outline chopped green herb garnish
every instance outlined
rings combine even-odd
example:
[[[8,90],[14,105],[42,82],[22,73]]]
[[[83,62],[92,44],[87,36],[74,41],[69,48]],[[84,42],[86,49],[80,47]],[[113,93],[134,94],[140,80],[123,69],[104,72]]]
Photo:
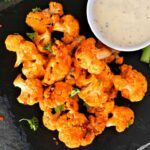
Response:
[[[32,12],[37,12],[41,11],[41,8],[37,7],[35,8],[34,9],[33,7]]]
[[[80,91],[80,89],[78,88],[74,88],[71,92],[71,97],[73,97],[79,93]]]
[[[56,113],[59,112],[65,111],[64,110],[64,105],[59,105],[61,106],[56,106],[58,107],[54,108]]]
[[[147,46],[147,47],[143,49],[143,52],[140,60],[145,63],[146,63],[150,64],[150,46]]]
[[[30,129],[33,129],[31,130],[36,131],[38,129],[39,125],[39,123],[38,118],[34,117],[30,118],[32,119],[26,119],[24,118],[19,120],[19,122],[26,121],[27,121],[30,127]]]
[[[37,33],[35,32],[31,33],[26,33],[26,34],[28,37],[29,38],[32,40],[35,40],[37,35]]]
[[[43,50],[46,50],[52,53],[52,43],[48,43],[50,44],[45,44],[43,48],[45,49]]]

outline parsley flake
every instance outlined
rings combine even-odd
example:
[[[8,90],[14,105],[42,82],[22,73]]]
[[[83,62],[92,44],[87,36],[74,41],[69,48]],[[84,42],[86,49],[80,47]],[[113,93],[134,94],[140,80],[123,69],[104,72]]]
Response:
[[[32,9],[32,12],[37,12],[41,11],[41,8],[37,7],[36,7]]]
[[[71,97],[73,97],[79,93],[80,91],[80,89],[78,88],[74,88],[71,92]]]
[[[54,109],[56,113],[64,111],[64,105],[59,105],[61,106],[58,106],[55,108]]]
[[[30,118],[32,119],[26,119],[24,118],[19,120],[19,122],[26,121],[27,121],[28,125],[29,123],[30,129],[33,129],[31,130],[36,131],[38,129],[39,125],[39,123],[38,118],[34,117]]]
[[[31,33],[26,33],[26,35],[27,35],[29,39],[34,40],[36,39],[37,33],[35,32]]]
[[[52,43],[47,43],[49,44],[45,44],[43,48],[45,49],[43,50],[46,50],[52,53]]]

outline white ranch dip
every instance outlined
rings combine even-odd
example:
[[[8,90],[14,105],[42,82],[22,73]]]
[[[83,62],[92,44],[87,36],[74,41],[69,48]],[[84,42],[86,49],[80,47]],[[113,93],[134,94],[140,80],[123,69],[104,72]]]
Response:
[[[95,0],[94,6],[93,9],[94,20],[96,23],[97,29],[101,32],[103,37],[107,39],[111,42],[122,47],[127,46],[133,46],[138,45],[147,41],[150,40],[150,0]]]

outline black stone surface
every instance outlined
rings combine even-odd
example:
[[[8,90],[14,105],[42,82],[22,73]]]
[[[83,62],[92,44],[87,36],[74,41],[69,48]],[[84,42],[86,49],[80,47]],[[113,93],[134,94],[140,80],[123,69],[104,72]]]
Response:
[[[13,116],[11,112],[8,98],[5,96],[0,96],[0,115],[6,117],[3,119],[5,120],[0,122],[0,150],[28,150],[30,149],[30,145],[27,141],[27,139],[26,135],[21,127],[19,127],[19,129],[15,123],[15,116]]]
[[[19,90],[12,85],[13,81],[21,69],[14,69],[13,66],[15,62],[15,54],[7,51],[4,44],[4,41],[7,35],[13,33],[19,33],[25,36],[25,33],[31,31],[31,29],[25,25],[25,17],[28,12],[33,8],[37,6],[43,8],[48,7],[49,0],[25,0],[18,4],[11,7],[7,7],[7,9],[3,9],[0,13],[0,23],[2,26],[0,29],[0,115],[4,115],[6,119],[4,122],[0,122],[0,150],[25,150],[23,149],[32,150],[68,150],[63,143],[59,142],[58,146],[53,139],[53,137],[57,137],[57,132],[52,132],[43,127],[42,122],[42,113],[39,109],[38,105],[31,107],[22,105],[17,102],[16,98],[19,94]],[[81,147],[75,150],[140,150],[144,149],[140,146],[150,142],[150,88],[148,91],[143,101],[139,103],[131,103],[121,98],[118,98],[117,101],[120,105],[128,105],[134,110],[135,114],[135,122],[133,126],[132,126],[123,133],[120,134],[115,131],[114,128],[109,128],[104,131],[103,134],[97,137],[92,144],[86,147]],[[56,0],[61,2],[64,6],[65,13],[73,14],[80,22],[81,29],[80,33],[86,35],[87,37],[94,36],[91,31],[88,25],[86,15],[86,8],[87,0]],[[141,53],[141,50],[136,52],[126,53],[121,53],[125,58],[125,63],[133,65],[133,67],[140,71],[147,77],[148,81],[148,85],[150,85],[150,69],[148,65],[144,64],[139,61]],[[19,124],[18,120],[23,117],[30,118],[33,116],[38,117],[41,123],[39,128],[37,132],[30,130],[27,124]],[[1,1],[0,2],[0,8],[2,8]],[[140,147],[143,149],[138,149]]]

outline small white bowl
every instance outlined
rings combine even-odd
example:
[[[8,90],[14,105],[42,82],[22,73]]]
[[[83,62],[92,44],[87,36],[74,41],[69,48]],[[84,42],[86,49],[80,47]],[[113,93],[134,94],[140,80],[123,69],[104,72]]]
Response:
[[[142,49],[147,46],[150,45],[150,40],[147,41],[141,44],[140,44],[133,46],[129,46],[123,47],[115,44],[110,41],[103,36],[102,36],[101,32],[96,28],[98,28],[95,22],[94,21],[94,16],[93,18],[94,13],[93,12],[93,8],[95,0],[88,0],[86,14],[87,12],[87,17],[89,25],[91,29],[95,35],[101,42],[110,47],[116,50],[129,52],[132,51],[136,51]]]

